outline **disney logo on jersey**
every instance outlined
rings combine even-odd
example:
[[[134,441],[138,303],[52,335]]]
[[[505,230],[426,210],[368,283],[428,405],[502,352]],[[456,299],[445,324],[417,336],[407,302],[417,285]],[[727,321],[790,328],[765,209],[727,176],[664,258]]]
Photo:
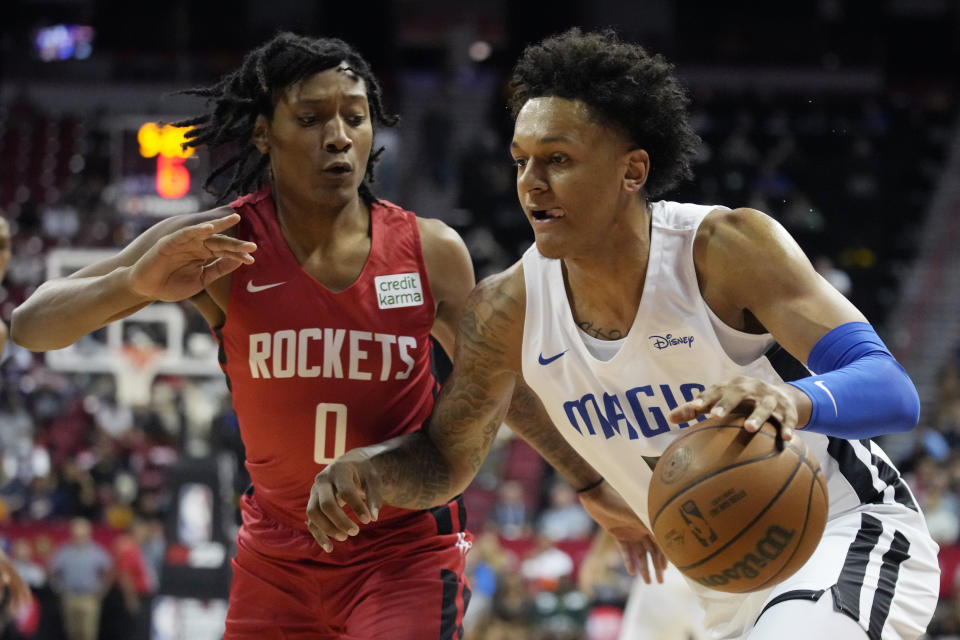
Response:
[[[691,348],[694,341],[694,336],[681,336],[675,337],[669,333],[664,336],[654,335],[648,337],[653,341],[652,345],[658,350],[663,350],[674,346],[685,345],[689,348]]]
[[[705,385],[691,381],[675,387],[667,384],[637,386],[618,393],[590,393],[563,403],[563,409],[571,427],[584,437],[602,435],[606,440],[616,436],[625,436],[631,440],[655,437],[669,432],[671,427],[666,418],[667,413],[678,406],[678,402],[688,402],[705,389]],[[691,423],[683,423],[674,427],[681,430]],[[697,421],[705,420],[705,416],[699,416]]]
[[[417,306],[424,303],[423,292],[419,273],[412,272],[408,273],[379,276],[374,278],[374,282],[378,305],[379,309],[387,309]]]

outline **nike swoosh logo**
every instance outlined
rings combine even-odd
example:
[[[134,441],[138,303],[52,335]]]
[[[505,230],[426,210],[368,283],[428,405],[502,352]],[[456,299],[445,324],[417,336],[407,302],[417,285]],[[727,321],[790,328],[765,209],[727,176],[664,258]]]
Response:
[[[547,365],[556,360],[565,354],[568,350],[564,350],[564,351],[560,353],[549,358],[545,358],[542,353],[539,356],[539,363],[542,365]]]
[[[255,293],[276,287],[285,284],[286,282],[281,282],[263,285],[254,285],[253,281],[249,281],[248,280],[246,290],[251,293]]]
[[[835,413],[835,417],[839,416],[838,415],[838,410],[836,402],[834,397],[830,391],[822,380],[814,381],[815,386],[820,388],[827,393],[830,398],[832,402]]]

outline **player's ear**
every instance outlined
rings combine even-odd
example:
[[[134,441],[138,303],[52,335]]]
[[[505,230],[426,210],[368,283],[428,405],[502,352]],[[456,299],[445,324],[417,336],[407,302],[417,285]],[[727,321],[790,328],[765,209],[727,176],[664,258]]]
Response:
[[[266,155],[269,151],[269,146],[267,133],[268,127],[268,123],[266,117],[260,113],[255,121],[253,130],[252,141],[260,153]]]
[[[649,174],[650,164],[650,159],[648,153],[643,149],[631,149],[625,156],[626,166],[623,182],[623,187],[625,191],[632,193],[639,192],[645,184]]]

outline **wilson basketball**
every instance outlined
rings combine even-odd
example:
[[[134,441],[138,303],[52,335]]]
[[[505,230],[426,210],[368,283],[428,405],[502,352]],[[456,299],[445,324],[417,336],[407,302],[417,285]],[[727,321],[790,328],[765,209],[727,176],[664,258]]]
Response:
[[[742,593],[771,587],[796,572],[807,561],[819,542],[826,522],[828,498],[824,477],[817,461],[797,435],[788,443],[777,438],[775,428],[767,423],[753,435],[738,425],[709,425],[694,427],[672,443],[657,462],[649,489],[649,512],[654,534],[667,558],[687,577],[707,587],[725,592]]]

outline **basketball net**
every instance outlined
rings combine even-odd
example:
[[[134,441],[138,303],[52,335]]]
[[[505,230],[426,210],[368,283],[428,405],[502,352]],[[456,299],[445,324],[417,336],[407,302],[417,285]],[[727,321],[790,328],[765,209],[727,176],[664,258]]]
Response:
[[[118,403],[131,407],[137,407],[149,405],[151,398],[151,387],[166,354],[166,348],[155,345],[134,346],[126,343],[117,349],[113,349],[115,364],[116,395]]]

